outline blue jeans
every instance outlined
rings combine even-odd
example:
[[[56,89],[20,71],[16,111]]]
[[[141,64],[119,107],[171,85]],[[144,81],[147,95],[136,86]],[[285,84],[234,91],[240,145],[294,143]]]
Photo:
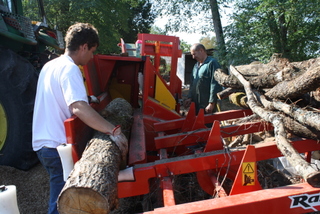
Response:
[[[43,147],[43,148],[38,151],[37,150],[37,155],[41,163],[45,168],[49,174],[50,178],[50,191],[49,208],[48,213],[51,214],[58,214],[57,207],[57,200],[59,195],[61,191],[64,186],[65,182],[63,178],[63,171],[60,157],[56,148],[51,148]]]

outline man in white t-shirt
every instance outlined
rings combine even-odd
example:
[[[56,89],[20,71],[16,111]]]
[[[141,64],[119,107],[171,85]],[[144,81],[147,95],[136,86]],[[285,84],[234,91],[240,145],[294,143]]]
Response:
[[[47,63],[41,70],[38,82],[33,119],[33,149],[36,151],[40,161],[44,165],[50,176],[50,189],[49,214],[57,214],[57,199],[65,183],[63,179],[63,172],[60,158],[56,148],[60,145],[67,143],[64,122],[68,118],[74,114],[90,127],[104,133],[112,133],[116,143],[124,156],[127,152],[128,147],[126,138],[122,133],[120,128],[114,126],[97,113],[89,104],[81,72],[78,65],[84,65],[88,63],[99,44],[98,32],[91,24],[83,23],[79,23],[70,26],[65,38],[66,46],[65,54]]]

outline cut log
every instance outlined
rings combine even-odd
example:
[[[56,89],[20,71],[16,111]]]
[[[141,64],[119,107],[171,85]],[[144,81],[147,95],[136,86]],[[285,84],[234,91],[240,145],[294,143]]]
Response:
[[[234,93],[229,96],[229,98],[230,102],[240,107],[244,108],[248,108],[247,102],[247,98],[245,93],[243,92],[236,92],[238,93]]]
[[[241,89],[237,89],[229,87],[230,88],[227,88],[222,91],[217,93],[217,97],[221,100],[227,98],[230,94],[238,92],[243,92],[245,91]]]
[[[58,210],[60,214],[92,213],[105,214],[118,207],[118,196],[117,192],[118,174],[120,169],[121,157],[121,153],[117,145],[110,139],[109,135],[100,132],[96,132],[84,151],[80,160],[75,165],[73,170],[70,174],[63,189],[62,190],[58,199]],[[103,113],[111,124],[123,126],[123,132],[128,139],[129,136],[130,128],[132,125],[132,118],[133,110],[130,104],[124,100],[119,98],[112,101],[106,108]]]
[[[227,87],[238,89],[242,89],[243,87],[239,81],[238,82],[237,78],[232,75],[228,75],[225,73],[224,73],[222,69],[217,69],[216,71],[215,69],[214,76],[215,80],[222,86]]]
[[[291,81],[297,78],[305,73],[306,71],[314,69],[320,66],[320,58],[311,59],[306,61],[289,63],[287,59],[283,58],[273,57],[271,61],[267,64],[261,64],[263,63],[237,66],[234,66],[240,74],[248,81],[249,81],[253,88],[262,89],[271,88],[275,86],[279,83],[286,81]],[[242,84],[232,75],[226,75],[221,69],[217,69],[214,74],[217,82],[221,85],[225,87],[230,87],[236,89],[242,89]]]
[[[261,98],[262,104],[270,109],[276,109],[281,111],[293,118],[302,124],[307,125],[316,129],[320,131],[320,113],[318,112],[314,112],[305,110],[293,105],[289,105],[278,100],[269,101],[263,96],[261,96]]]
[[[238,135],[233,141],[228,144],[228,147],[233,148],[231,147],[236,147],[240,145],[242,145],[243,139],[244,139],[244,135]]]
[[[311,95],[316,101],[320,102],[320,87],[318,88],[314,91],[311,93]]]
[[[300,71],[296,68],[291,65],[289,65],[280,71],[274,72],[266,70],[266,73],[260,74],[259,76],[255,75],[254,70],[252,72],[250,65],[245,65],[248,67],[242,66],[241,65],[242,69],[248,69],[247,74],[249,74],[248,70],[249,71],[253,73],[250,75],[244,76],[245,79],[250,82],[250,83],[253,87],[254,88],[271,88],[275,86],[279,83],[285,81],[290,81],[296,78],[304,73],[306,71]],[[232,75],[228,75],[224,73],[220,70],[219,69],[215,71],[215,78],[217,82],[221,85],[225,87],[230,87],[235,89],[239,89],[243,87],[239,81]],[[264,65],[265,68],[268,65]],[[237,65],[236,70],[238,66]]]
[[[320,78],[320,66],[307,70],[304,74],[303,74],[296,78],[290,81],[285,81],[281,82],[272,88],[272,89],[265,93],[265,96],[272,99],[276,99],[275,98],[283,100],[288,99],[294,99],[301,98],[301,96],[308,92],[316,90],[319,86]]]
[[[308,126],[303,125],[298,122],[290,117],[286,116],[282,116],[283,118],[283,122],[286,129],[289,133],[293,134],[302,138],[306,138],[315,140],[319,140],[320,138],[320,132]]]
[[[248,102],[247,102],[252,111],[258,115],[264,120],[272,123],[274,127],[274,130],[277,147],[290,163],[310,185],[316,187],[320,187],[320,173],[312,167],[309,163],[304,160],[296,150],[292,146],[286,137],[285,126],[284,128],[282,116],[278,114],[265,109],[260,106],[262,105],[258,103],[252,91],[250,83],[237,71],[235,67],[230,66],[230,70],[239,80],[243,85],[247,95]]]

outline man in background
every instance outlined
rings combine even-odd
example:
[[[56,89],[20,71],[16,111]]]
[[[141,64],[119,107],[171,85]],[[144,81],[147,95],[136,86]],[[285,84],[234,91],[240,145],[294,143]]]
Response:
[[[216,112],[217,97],[217,93],[222,90],[222,86],[218,84],[218,83],[214,78],[214,74],[215,70],[221,67],[217,60],[210,56],[208,56],[205,48],[201,43],[197,43],[192,45],[190,49],[192,57],[197,61],[192,71],[190,81],[190,87],[188,97],[189,98],[185,100],[184,105],[185,107],[189,107],[192,101],[195,103],[196,111],[197,115],[200,109],[204,109],[204,113],[208,114]]]

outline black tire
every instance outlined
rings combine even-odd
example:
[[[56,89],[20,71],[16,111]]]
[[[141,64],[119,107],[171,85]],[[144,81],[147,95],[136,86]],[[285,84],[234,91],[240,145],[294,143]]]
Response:
[[[5,113],[5,117],[2,117],[2,121],[6,119],[7,129],[6,137],[4,143],[0,142],[2,144],[2,148],[0,151],[0,165],[11,166],[23,170],[27,170],[34,166],[38,161],[37,155],[32,148],[32,120],[34,103],[38,76],[38,73],[29,61],[10,50],[5,48],[0,48],[0,103]]]

